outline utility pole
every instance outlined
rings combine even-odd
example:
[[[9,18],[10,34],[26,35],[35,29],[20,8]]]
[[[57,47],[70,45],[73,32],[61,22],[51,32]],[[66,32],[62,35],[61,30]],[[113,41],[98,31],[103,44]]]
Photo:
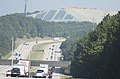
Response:
[[[11,63],[13,69],[13,52],[14,42],[14,38],[13,37],[11,38],[12,42],[12,54],[11,61],[12,59]]]
[[[29,58],[29,78],[31,78],[30,75],[31,64],[30,57],[32,55],[30,55],[32,51],[32,49],[30,49]]]
[[[31,66],[30,59],[30,55],[31,51],[30,49],[29,58],[29,79],[30,77],[30,64]]]
[[[93,32],[95,28],[94,26],[95,22],[94,23],[95,19],[94,16],[92,20],[93,20]]]

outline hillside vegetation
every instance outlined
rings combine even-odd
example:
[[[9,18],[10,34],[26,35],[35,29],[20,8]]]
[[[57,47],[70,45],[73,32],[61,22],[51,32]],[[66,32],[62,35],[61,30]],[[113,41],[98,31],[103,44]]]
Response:
[[[76,47],[76,50],[74,52],[74,58],[71,67],[71,73],[73,77],[82,77],[88,79],[119,79],[120,77],[120,51],[119,53],[120,47],[120,12],[116,13],[118,14],[112,16],[108,15],[104,18],[102,22],[98,24],[95,31],[91,32],[87,35],[80,39],[74,47]]]
[[[56,22],[51,22],[43,21],[39,19],[35,19],[31,17],[26,17],[22,14],[15,13],[17,14],[13,14],[0,17],[0,58],[5,55],[11,51],[11,39],[13,36],[15,40],[14,40],[15,42],[16,38],[21,38],[25,37],[30,38],[32,37],[33,38],[37,36],[38,37],[47,37],[45,36],[54,37],[58,36],[61,37],[75,36],[79,35],[79,36],[83,35],[87,32],[91,30],[93,28],[91,28],[93,24],[90,22],[68,22],[66,23],[62,22],[54,23]]]

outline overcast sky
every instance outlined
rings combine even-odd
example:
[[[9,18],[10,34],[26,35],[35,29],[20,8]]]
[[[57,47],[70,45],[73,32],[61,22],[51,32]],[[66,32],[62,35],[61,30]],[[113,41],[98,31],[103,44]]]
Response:
[[[105,9],[120,10],[120,0],[27,0],[27,12],[29,12],[38,10],[42,10],[55,9],[61,8],[74,7],[72,6],[78,7],[93,8]],[[0,0],[0,16],[3,15],[14,13],[22,13],[24,10],[24,5],[25,1],[23,0]]]

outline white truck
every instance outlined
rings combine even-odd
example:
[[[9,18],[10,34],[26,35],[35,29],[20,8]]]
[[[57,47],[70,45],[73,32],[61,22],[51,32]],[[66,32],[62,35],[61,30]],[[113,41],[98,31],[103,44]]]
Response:
[[[53,40],[55,41],[59,41],[60,38],[58,37],[54,37]]]
[[[21,65],[25,66],[24,67],[24,71],[22,68],[21,71],[21,75],[24,76],[28,76],[29,74],[29,72],[30,62],[26,60],[19,60],[18,64]],[[23,72],[24,72],[24,73],[23,74]]]
[[[48,78],[52,78],[53,71],[54,71],[52,67],[48,67],[50,66],[47,64],[40,64],[40,70],[43,70],[45,73],[47,77],[48,75]]]
[[[29,76],[29,66],[30,68],[29,64],[30,65],[29,61],[23,60],[19,60],[19,62],[13,66],[14,70],[15,68],[20,70],[20,74],[18,75],[17,76]],[[10,74],[12,74],[15,76],[17,75],[14,75],[14,73],[17,73],[15,71]]]
[[[49,65],[47,64],[40,64],[40,70],[42,70],[47,74],[49,69]]]

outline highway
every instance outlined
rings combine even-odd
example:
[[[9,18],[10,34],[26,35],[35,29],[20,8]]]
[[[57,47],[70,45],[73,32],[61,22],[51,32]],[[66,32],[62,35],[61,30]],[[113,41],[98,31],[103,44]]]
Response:
[[[1,65],[0,66],[0,79],[37,79],[35,78],[29,78],[17,77],[6,77],[6,75],[5,75],[7,70],[11,68],[11,66]],[[53,73],[53,78],[51,79],[60,79],[61,74],[59,73]],[[50,79],[48,78],[39,78],[42,79]]]
[[[28,55],[29,57],[30,51],[31,51],[33,46],[37,44],[49,43],[50,42],[56,42],[54,40],[40,40],[42,41],[38,41],[36,44],[36,41],[32,42],[21,43],[18,47],[18,48],[14,50],[13,54],[13,59],[27,59]],[[66,40],[64,39],[62,39],[58,41],[57,42],[61,41],[61,42]],[[44,57],[48,57],[46,55],[46,53]],[[12,56],[9,58],[10,60],[12,57]],[[16,55],[17,52],[17,57]],[[44,58],[44,60],[45,60],[45,59]]]
[[[56,42],[58,43],[48,44],[48,46],[46,48],[45,53],[43,59],[43,60],[54,61],[59,61],[59,59],[61,56],[60,50],[61,52],[60,48],[59,48],[62,42],[58,42],[60,43]],[[56,53],[57,50],[59,53]]]
[[[45,40],[39,41],[36,43],[36,41],[32,42],[21,43],[18,47],[18,48],[14,50],[13,58],[16,59],[16,58],[21,59],[27,59],[28,55],[29,57],[30,51],[31,51],[33,46],[37,44],[40,44],[52,42],[50,45],[49,43],[45,50],[45,54],[44,55],[43,60],[52,61],[59,61],[60,55],[61,57],[61,53],[57,53],[54,51],[60,51],[60,49],[59,48],[62,42],[66,40],[65,39],[61,39],[60,41],[49,40]],[[11,66],[9,66],[1,65],[0,68],[0,76],[1,78],[0,79],[24,79],[22,78],[17,78],[5,77],[5,74],[8,69],[11,69]],[[52,79],[60,79],[61,74],[57,73],[55,73],[54,72],[53,77]],[[18,56],[19,54],[19,57],[16,57],[16,52]],[[13,57],[11,56],[9,59],[10,59]],[[28,78],[23,78],[26,79]],[[35,78],[30,78],[33,79]]]

